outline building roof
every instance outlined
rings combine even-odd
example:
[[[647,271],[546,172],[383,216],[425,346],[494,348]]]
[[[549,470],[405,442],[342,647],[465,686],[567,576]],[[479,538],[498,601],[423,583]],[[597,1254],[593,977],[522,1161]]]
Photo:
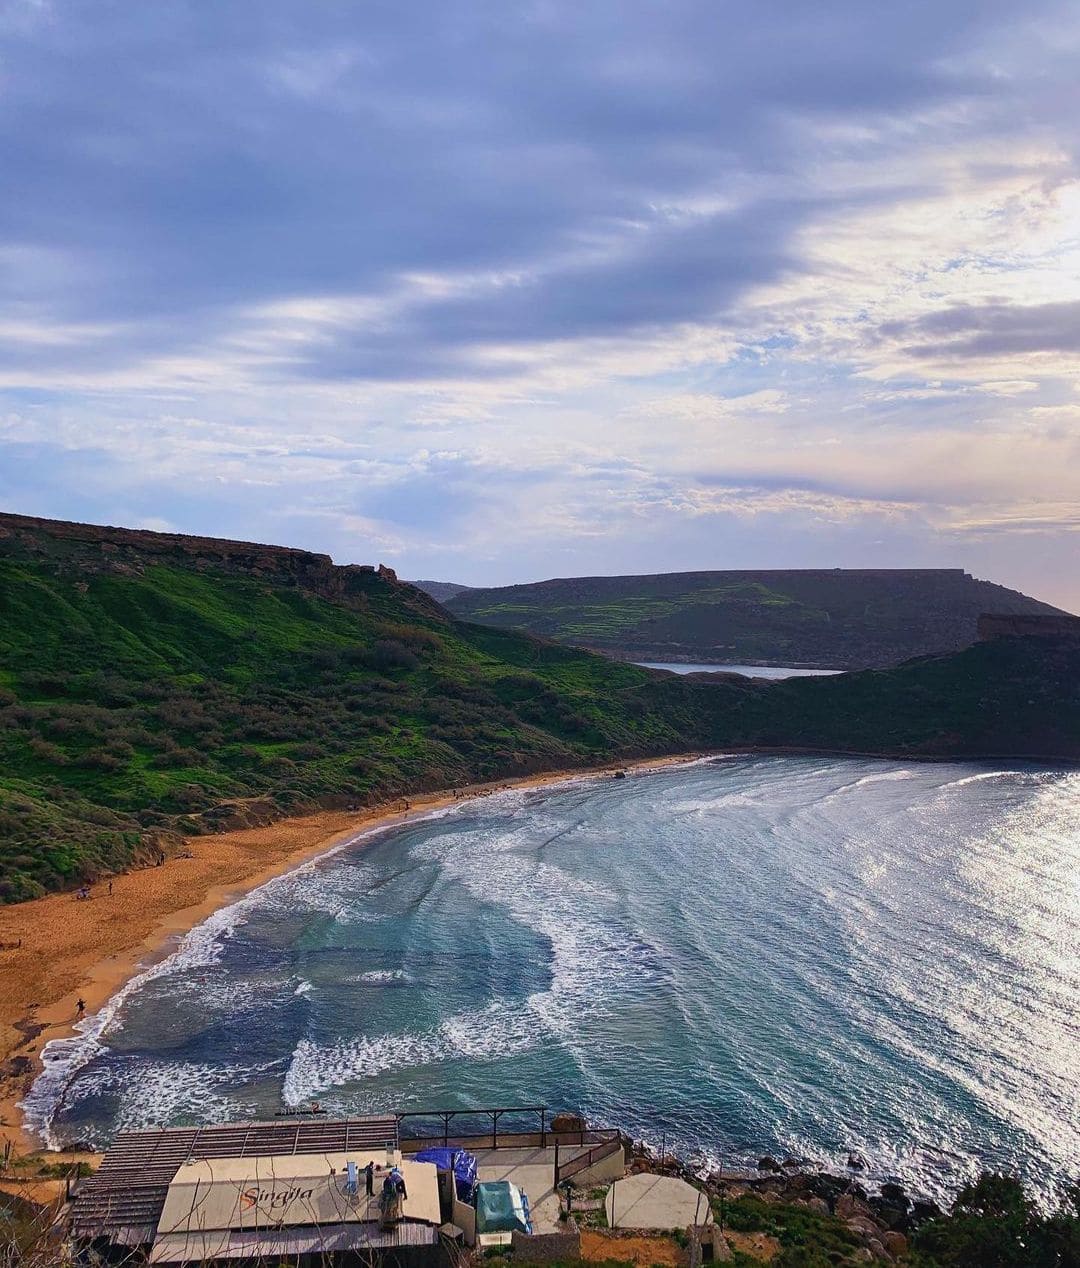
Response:
[[[415,1246],[431,1246],[438,1238],[438,1230],[430,1225],[404,1222],[387,1231],[375,1224],[351,1223],[321,1226],[317,1228],[290,1228],[271,1233],[263,1229],[258,1232],[230,1230],[203,1234],[174,1233],[160,1236],[154,1244],[148,1260],[152,1264],[204,1263],[210,1259],[267,1259],[309,1253],[324,1254]]]
[[[203,1232],[211,1230],[278,1230],[289,1227],[358,1223],[379,1220],[379,1195],[388,1171],[385,1150],[377,1153],[346,1153],[191,1160],[181,1165],[169,1187],[158,1222],[158,1233]],[[401,1218],[437,1225],[441,1222],[437,1169],[433,1163],[402,1159],[396,1163],[405,1181],[407,1193],[401,1208]],[[350,1194],[347,1165],[351,1161],[360,1169],[371,1162],[378,1168],[374,1177],[374,1195],[366,1196],[363,1174],[358,1175],[358,1191]]]
[[[108,1149],[96,1174],[81,1184],[72,1208],[72,1234],[79,1239],[103,1237],[122,1245],[145,1245],[153,1241],[171,1182],[182,1164],[192,1159],[272,1157],[317,1153],[367,1154],[384,1150],[388,1143],[398,1144],[397,1121],[393,1115],[347,1119],[257,1122],[198,1128],[173,1128],[121,1133]]]

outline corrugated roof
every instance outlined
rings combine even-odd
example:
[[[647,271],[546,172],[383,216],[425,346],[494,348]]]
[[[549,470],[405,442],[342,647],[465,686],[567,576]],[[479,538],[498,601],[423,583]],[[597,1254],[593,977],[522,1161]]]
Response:
[[[81,1184],[72,1208],[72,1234],[78,1238],[106,1237],[119,1241],[117,1234],[122,1227],[150,1228],[155,1231],[172,1180],[183,1163],[191,1159],[265,1157],[297,1154],[380,1151],[390,1142],[397,1144],[397,1120],[392,1115],[348,1119],[257,1122],[195,1128],[169,1128],[121,1133],[107,1151],[95,1175]]]

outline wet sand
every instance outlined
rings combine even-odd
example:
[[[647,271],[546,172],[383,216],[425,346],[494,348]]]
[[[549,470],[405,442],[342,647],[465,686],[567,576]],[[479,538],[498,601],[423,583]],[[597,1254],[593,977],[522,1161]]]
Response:
[[[118,875],[98,882],[85,902],[65,893],[0,908],[0,1048],[0,1142],[10,1140],[20,1154],[40,1148],[40,1142],[25,1129],[18,1106],[41,1067],[40,1053],[49,1041],[70,1035],[78,1018],[77,1003],[81,997],[89,1014],[95,1012],[141,967],[171,950],[177,939],[214,912],[275,877],[323,853],[355,835],[404,822],[446,805],[506,789],[541,786],[584,776],[610,776],[613,769],[649,769],[695,759],[696,753],[582,770],[567,770],[472,786],[462,790],[410,796],[406,812],[402,800],[359,812],[325,812],[217,835],[190,838],[185,847],[192,857],[169,857],[163,865],[146,867]]]

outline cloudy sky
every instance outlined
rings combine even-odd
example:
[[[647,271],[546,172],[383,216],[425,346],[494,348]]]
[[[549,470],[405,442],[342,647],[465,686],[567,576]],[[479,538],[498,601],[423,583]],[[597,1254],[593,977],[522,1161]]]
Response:
[[[384,0],[5,1],[0,14],[0,506],[25,513],[274,541],[397,566],[401,574],[491,584],[569,574],[767,566],[959,566],[1080,611],[1080,11],[1072,1],[894,0]]]

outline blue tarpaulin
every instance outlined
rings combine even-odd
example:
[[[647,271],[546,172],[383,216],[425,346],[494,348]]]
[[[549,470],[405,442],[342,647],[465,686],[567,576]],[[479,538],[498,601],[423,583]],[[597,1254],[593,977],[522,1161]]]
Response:
[[[416,1161],[433,1163],[441,1171],[453,1171],[455,1176],[458,1196],[464,1202],[470,1202],[477,1182],[477,1160],[473,1154],[465,1150],[442,1147],[431,1147],[420,1151],[414,1155]]]

